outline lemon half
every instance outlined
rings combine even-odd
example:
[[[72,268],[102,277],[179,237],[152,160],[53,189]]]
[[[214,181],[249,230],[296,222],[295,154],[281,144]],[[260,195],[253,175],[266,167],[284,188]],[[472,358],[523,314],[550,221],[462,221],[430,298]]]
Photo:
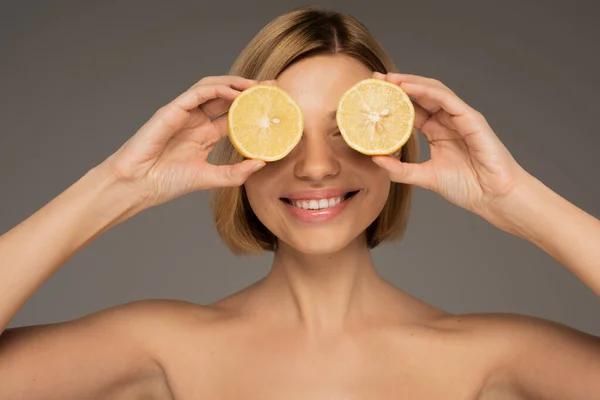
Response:
[[[234,99],[228,112],[228,121],[229,137],[236,150],[247,158],[268,161],[276,161],[286,156],[297,144],[300,140],[303,132],[303,117],[301,109],[288,93],[275,85],[257,84],[245,90]]]
[[[359,82],[346,91],[342,96],[338,104],[336,119],[341,134],[348,145],[359,152],[369,155],[381,155],[392,154],[401,148],[408,140],[413,130],[415,115],[414,107],[408,95],[398,85],[384,80],[369,78]]]

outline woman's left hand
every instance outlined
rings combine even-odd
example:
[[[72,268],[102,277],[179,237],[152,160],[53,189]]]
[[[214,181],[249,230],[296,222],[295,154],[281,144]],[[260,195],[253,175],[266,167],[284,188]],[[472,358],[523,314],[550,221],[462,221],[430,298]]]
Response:
[[[415,75],[391,73],[386,74],[374,73],[374,78],[383,79],[399,85],[413,100],[415,108],[415,127],[424,135],[430,147],[430,159],[422,163],[404,163],[391,156],[372,156],[375,163],[387,170],[392,181],[416,185],[436,192],[454,204],[471,211],[487,219],[490,218],[499,201],[509,196],[516,187],[527,180],[529,175],[515,160],[493,131],[482,114],[468,105],[446,86],[437,80]]]

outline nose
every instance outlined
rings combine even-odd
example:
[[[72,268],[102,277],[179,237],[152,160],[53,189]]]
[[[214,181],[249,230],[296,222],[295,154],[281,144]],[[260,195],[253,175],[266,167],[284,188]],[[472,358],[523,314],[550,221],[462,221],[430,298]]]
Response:
[[[314,135],[314,136],[304,134],[301,140],[295,149],[296,157],[296,161],[294,167],[294,172],[297,177],[301,179],[315,181],[321,181],[338,175],[340,171],[340,163],[334,152],[334,149],[327,143],[327,139],[321,136]]]

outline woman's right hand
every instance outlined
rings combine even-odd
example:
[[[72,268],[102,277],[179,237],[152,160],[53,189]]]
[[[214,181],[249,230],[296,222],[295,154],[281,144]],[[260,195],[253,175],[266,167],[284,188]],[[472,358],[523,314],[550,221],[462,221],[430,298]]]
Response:
[[[207,162],[207,157],[214,145],[228,133],[227,114],[211,119],[227,110],[238,94],[258,82],[236,76],[216,76],[202,79],[171,102],[161,108],[120,148],[99,166],[119,180],[133,187],[143,200],[145,208],[161,204],[193,191],[219,187],[238,186],[244,183],[251,173],[265,165],[264,161],[256,160],[247,160],[231,165],[214,165]]]

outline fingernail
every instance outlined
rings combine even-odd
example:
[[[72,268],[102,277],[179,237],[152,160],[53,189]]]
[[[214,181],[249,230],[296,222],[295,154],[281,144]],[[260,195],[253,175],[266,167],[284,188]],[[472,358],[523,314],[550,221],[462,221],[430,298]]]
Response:
[[[263,161],[259,161],[261,162],[252,163],[254,164],[251,169],[251,172],[254,172],[258,170],[267,164]]]

